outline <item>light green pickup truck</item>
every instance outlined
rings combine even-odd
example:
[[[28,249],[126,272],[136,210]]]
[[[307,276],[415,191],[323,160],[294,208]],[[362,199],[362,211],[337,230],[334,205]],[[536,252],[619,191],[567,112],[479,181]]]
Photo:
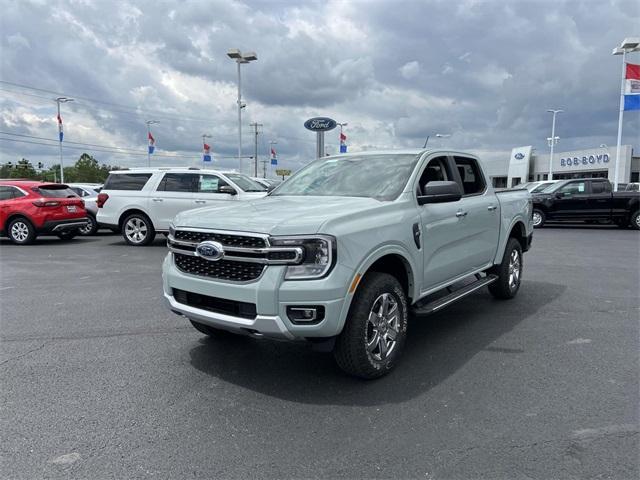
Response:
[[[408,316],[429,314],[485,286],[495,297],[507,299],[516,296],[522,278],[523,254],[532,245],[532,206],[530,194],[525,189],[494,192],[477,157],[466,153],[446,150],[405,150],[358,153],[322,158],[307,165],[263,199],[192,210],[178,214],[170,228],[168,239],[169,252],[163,264],[164,296],[170,310],[188,318],[197,330],[213,336],[230,332],[257,336],[310,342],[320,349],[332,350],[339,366],[350,374],[364,378],[380,377],[395,367],[405,342]]]

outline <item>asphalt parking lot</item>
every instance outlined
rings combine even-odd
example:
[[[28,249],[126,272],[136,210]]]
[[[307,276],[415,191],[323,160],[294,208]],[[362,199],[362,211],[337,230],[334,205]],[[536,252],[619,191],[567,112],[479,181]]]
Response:
[[[243,338],[207,340],[183,319],[166,311],[161,301],[160,263],[166,252],[162,235],[147,248],[128,247],[117,234],[63,241],[42,237],[34,246],[18,247],[0,239],[1,391],[1,475],[5,478],[296,478],[305,477],[446,479],[451,478],[638,478],[640,440],[638,410],[639,373],[639,232],[609,227],[553,227],[535,231],[533,249],[526,255],[523,285],[516,300],[499,302],[483,291],[426,320],[411,320],[405,356],[395,372],[379,381],[364,382],[343,375],[328,356],[303,346]]]

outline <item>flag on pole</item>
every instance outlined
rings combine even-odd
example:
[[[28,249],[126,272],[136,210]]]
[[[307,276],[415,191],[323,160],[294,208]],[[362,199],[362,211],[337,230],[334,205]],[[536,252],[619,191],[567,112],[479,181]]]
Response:
[[[640,110],[640,65],[627,63],[626,66],[625,83],[624,106],[624,110]]]
[[[271,165],[277,165],[277,157],[275,149],[272,146],[271,151]]]
[[[63,140],[63,123],[60,114],[58,114],[57,117],[58,124],[59,130],[59,141],[62,142]]]
[[[155,140],[151,133],[152,132],[148,132],[148,152],[149,154],[153,154],[154,153],[155,145]]]
[[[211,162],[212,159],[210,153],[210,147],[208,144],[204,143],[203,146],[203,162]]]
[[[347,149],[346,140],[347,138],[345,134],[341,132],[340,133],[340,153],[347,153]]]

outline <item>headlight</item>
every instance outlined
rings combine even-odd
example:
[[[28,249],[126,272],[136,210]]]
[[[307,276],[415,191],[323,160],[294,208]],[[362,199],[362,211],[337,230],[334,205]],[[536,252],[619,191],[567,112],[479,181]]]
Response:
[[[336,257],[336,242],[334,237],[326,235],[316,235],[312,236],[270,237],[270,243],[272,246],[285,247],[301,247],[304,253],[301,261],[293,265],[288,265],[287,270],[285,275],[285,279],[294,279],[298,280],[307,279],[316,279],[327,275],[330,271],[335,263]]]

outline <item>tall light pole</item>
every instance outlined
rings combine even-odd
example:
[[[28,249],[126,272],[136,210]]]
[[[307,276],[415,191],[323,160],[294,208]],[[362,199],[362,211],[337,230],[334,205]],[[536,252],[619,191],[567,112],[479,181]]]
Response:
[[[444,134],[436,133],[434,136],[437,138],[447,138],[451,136],[450,134]],[[431,135],[428,135],[425,141],[423,148],[426,148]]]
[[[207,155],[210,155],[205,147],[207,137],[208,138],[212,138],[212,135],[208,134],[202,134],[203,152],[203,169],[205,166],[205,161],[206,163],[205,156]],[[209,156],[209,160],[210,158],[210,156]]]
[[[64,183],[64,177],[63,154],[62,146],[63,138],[63,127],[60,108],[60,104],[74,101],[74,99],[66,97],[56,97],[57,109],[57,118],[59,129],[59,145],[60,167],[60,183]]]
[[[238,49],[231,49],[227,51],[227,56],[236,62],[237,66],[238,83],[237,88],[238,127],[238,154],[239,170],[242,174],[242,110],[246,105],[242,104],[241,83],[241,65],[257,60],[257,56],[255,52],[249,52],[243,53]]]
[[[151,133],[150,126],[154,124],[158,124],[160,122],[153,120],[147,120],[146,122],[148,134],[148,140],[152,139]],[[152,166],[151,165],[151,161],[150,161],[152,149],[151,146],[153,145],[149,144],[148,149],[148,167]],[[154,144],[153,147],[155,148]]]
[[[615,48],[612,53],[614,55],[622,55],[622,68],[619,113],[616,158],[614,172],[614,191],[618,191],[618,180],[620,156],[623,121],[624,104],[625,84],[626,62],[626,54],[631,52],[640,51],[640,37],[634,37],[632,38],[625,38],[619,47]]]
[[[549,109],[546,111],[553,114],[552,121],[552,126],[551,137],[547,137],[548,144],[550,148],[549,169],[548,180],[553,180],[553,164],[554,146],[558,143],[559,137],[555,136],[556,115],[564,111],[560,109],[556,110],[552,109]]]

